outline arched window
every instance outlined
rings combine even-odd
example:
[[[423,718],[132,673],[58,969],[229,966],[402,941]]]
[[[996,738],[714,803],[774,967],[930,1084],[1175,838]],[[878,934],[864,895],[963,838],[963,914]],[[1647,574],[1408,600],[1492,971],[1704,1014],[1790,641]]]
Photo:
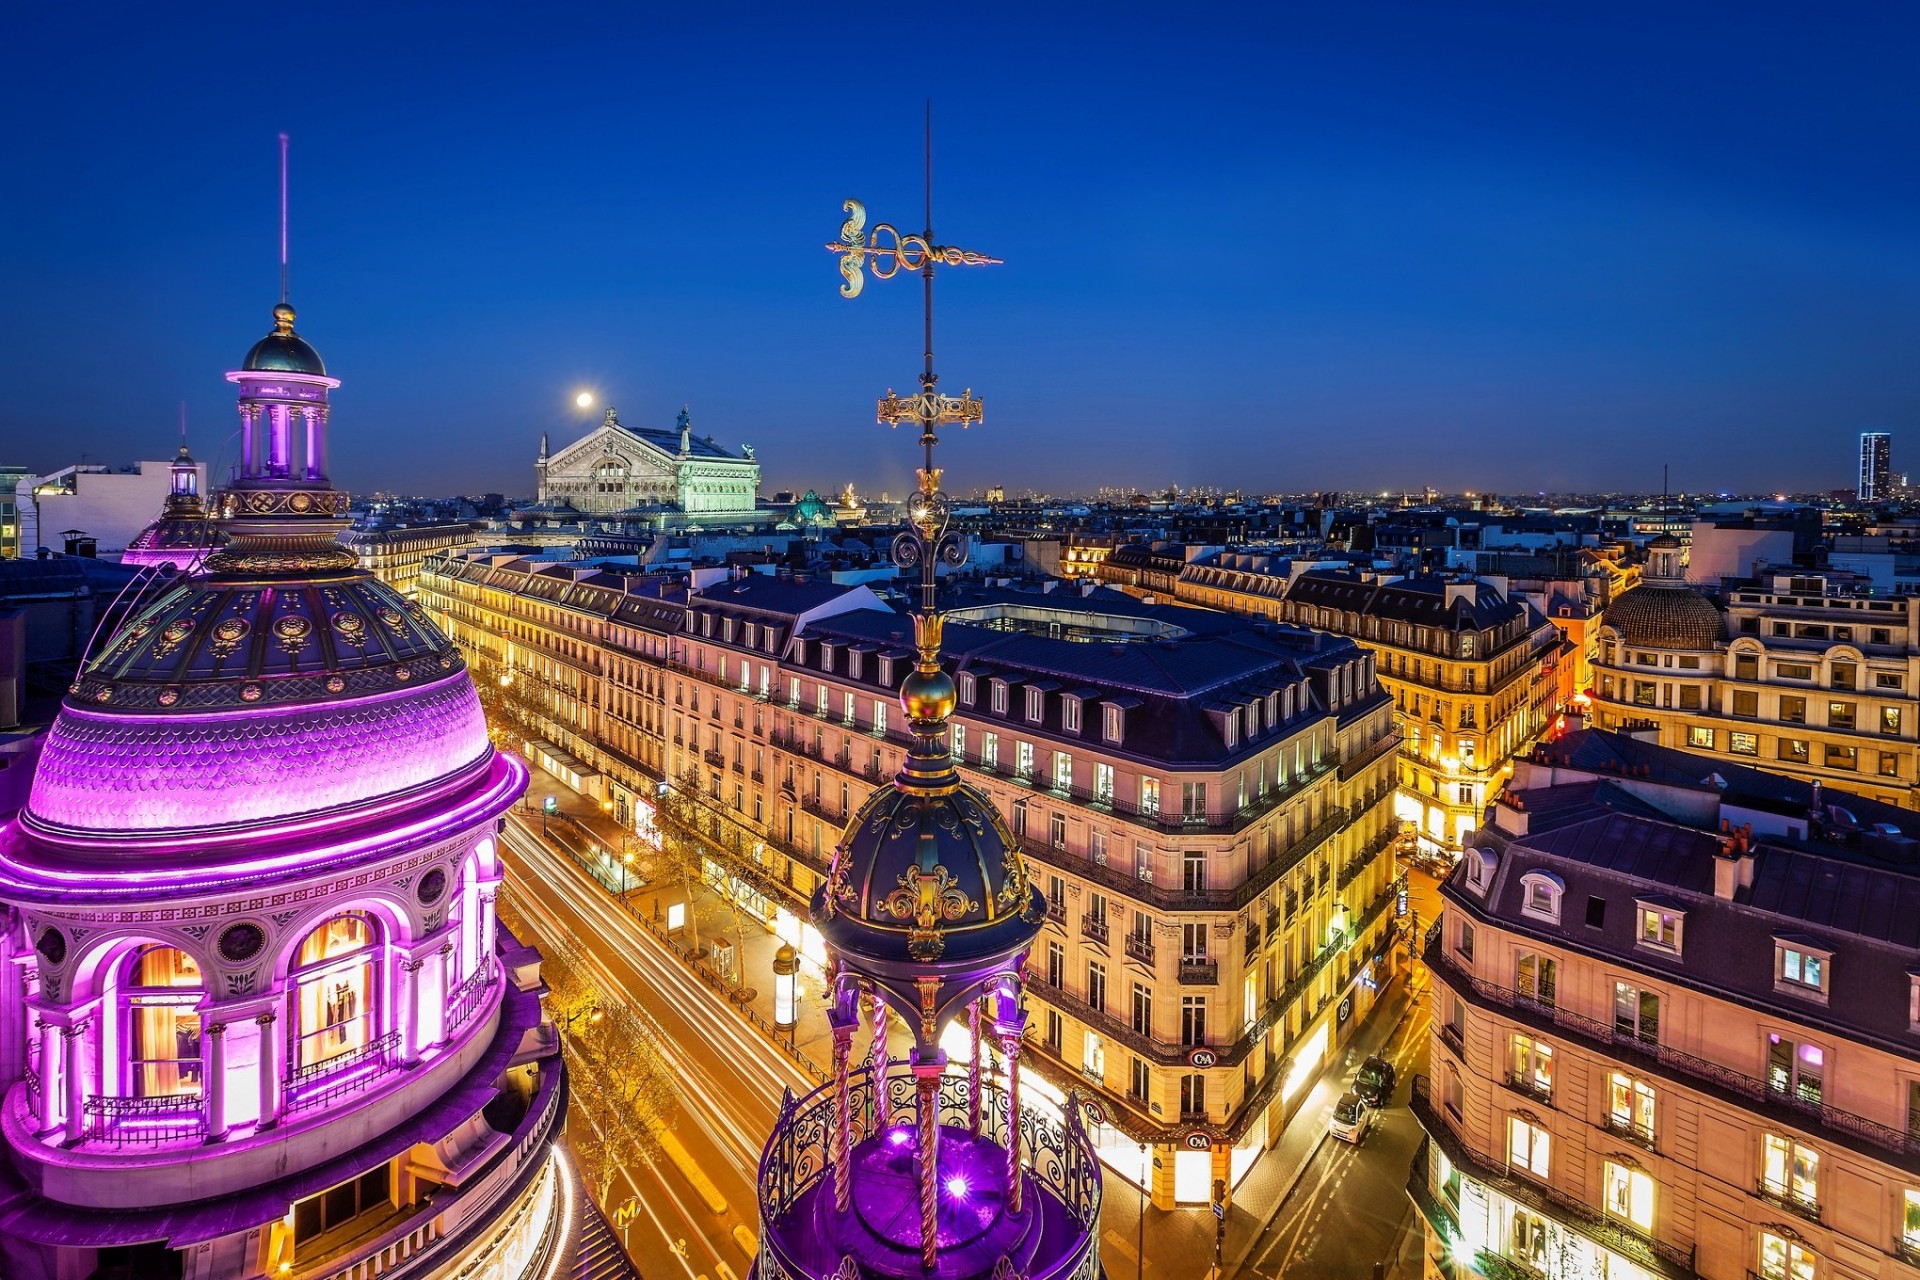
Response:
[[[310,932],[301,943],[291,977],[295,1010],[295,1041],[292,1065],[300,1069],[356,1052],[376,1039],[374,1016],[378,995],[378,961],[381,936],[378,924],[366,914],[357,912],[333,917]]]
[[[136,1097],[198,1095],[202,1090],[201,1021],[197,1008],[204,992],[201,968],[193,958],[175,947],[154,946],[137,951],[125,964],[123,1013],[126,1039],[126,1095]]]

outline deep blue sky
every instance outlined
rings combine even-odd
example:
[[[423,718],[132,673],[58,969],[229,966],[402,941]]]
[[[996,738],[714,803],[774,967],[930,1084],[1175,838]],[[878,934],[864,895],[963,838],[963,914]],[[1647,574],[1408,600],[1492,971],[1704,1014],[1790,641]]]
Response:
[[[276,131],[293,134],[293,296],[302,329],[337,373],[335,470],[352,487],[527,492],[539,433],[581,430],[568,397],[588,385],[635,422],[666,425],[684,401],[702,432],[758,447],[766,487],[906,487],[914,449],[870,420],[876,394],[912,383],[918,354],[918,289],[898,280],[844,302],[827,252],[845,196],[917,227],[920,101],[936,99],[939,238],[1004,256],[1007,266],[947,275],[940,314],[943,385],[982,393],[990,424],[947,450],[950,488],[1205,483],[1269,490],[1388,485],[1538,489],[1656,486],[1665,459],[1678,487],[1805,488],[1848,484],[1855,432],[1894,430],[1896,470],[1920,457],[1920,83],[1914,6],[1486,4],[985,6],[789,5],[37,5],[11,13],[0,103],[9,126],[0,218],[0,461],[41,465],[165,456],[184,397],[199,453],[217,455],[234,422],[225,372],[267,327],[276,292]]]

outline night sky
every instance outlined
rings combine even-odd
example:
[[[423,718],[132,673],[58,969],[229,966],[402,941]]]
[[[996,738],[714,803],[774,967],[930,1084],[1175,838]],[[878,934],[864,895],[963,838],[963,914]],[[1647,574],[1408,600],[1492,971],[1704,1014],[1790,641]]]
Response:
[[[293,135],[292,301],[335,376],[335,478],[359,490],[529,492],[540,431],[562,443],[588,427],[570,397],[590,387],[632,424],[667,426],[685,402],[700,433],[757,446],[765,488],[905,490],[916,450],[872,422],[873,398],[917,372],[919,289],[899,279],[845,302],[829,254],[846,196],[918,229],[921,100],[936,104],[936,238],[1003,256],[1008,265],[946,274],[939,311],[942,388],[982,394],[989,423],[946,450],[949,487],[1089,491],[1103,484],[1550,490],[1656,487],[1667,460],[1677,489],[1810,489],[1847,485],[1858,431],[1893,430],[1895,469],[1920,468],[1920,322],[1920,9],[1793,4],[1590,6],[1424,4],[987,6],[788,5],[33,5],[11,11],[0,99],[9,127],[0,229],[0,462],[42,467],[168,456],[184,398],[197,454],[231,462],[232,390],[221,377],[268,328],[277,292],[277,131]]]

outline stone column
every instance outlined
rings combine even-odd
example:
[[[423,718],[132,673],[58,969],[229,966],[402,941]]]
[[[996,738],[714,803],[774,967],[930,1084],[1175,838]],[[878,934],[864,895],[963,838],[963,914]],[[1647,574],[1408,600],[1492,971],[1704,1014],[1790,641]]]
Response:
[[[837,1022],[833,1027],[833,1065],[836,1091],[835,1124],[832,1153],[834,1176],[836,1210],[844,1215],[850,1208],[851,1186],[850,1153],[852,1118],[850,1112],[850,1054],[855,1022],[850,1020],[842,1024]]]
[[[273,1128],[277,1122],[282,1100],[284,1037],[278,1032],[276,1012],[269,1010],[256,1017],[259,1039],[258,1066],[259,1098],[259,1118],[257,1128],[262,1131]]]
[[[63,1094],[55,1091],[62,1088],[60,1072],[62,1066],[59,1027],[38,1018],[35,1024],[40,1036],[39,1079],[39,1117],[41,1132],[45,1132],[58,1123],[62,1108]]]
[[[496,950],[496,936],[497,924],[496,901],[498,888],[482,888],[479,896],[481,919],[477,947],[476,965],[491,963]]]
[[[77,1145],[84,1136],[86,1085],[85,1056],[85,1020],[58,1027],[65,1102],[65,1140],[68,1145]]]
[[[920,1061],[916,1052],[913,1068],[916,1090],[916,1115],[919,1138],[919,1187],[923,1268],[931,1273],[938,1264],[937,1217],[938,1193],[939,1084],[945,1056],[936,1050],[931,1061]]]
[[[227,1082],[226,1023],[214,1022],[206,1027],[204,1068],[206,1080],[205,1095],[207,1138],[210,1143],[224,1140],[229,1130],[227,1118]]]
[[[411,1067],[419,1061],[417,1041],[419,1032],[418,1004],[421,986],[418,976],[424,961],[401,959],[396,966],[396,988],[394,997],[399,1021],[400,1040],[399,1057],[402,1066]]]
[[[448,1043],[447,1023],[451,1013],[447,1003],[451,992],[449,959],[453,950],[453,944],[449,941],[444,943],[427,957],[431,972],[437,976],[437,981],[432,985],[437,989],[432,998],[439,1000],[441,1013],[438,1037],[432,1043],[419,1046],[421,1051]],[[429,997],[423,989],[419,997],[423,1000]]]
[[[1007,1091],[1007,1133],[1006,1202],[1009,1212],[1018,1215],[1022,1210],[1023,1191],[1021,1172],[1020,1083],[1019,1058],[1022,1046],[1021,1036],[1016,1032],[1002,1037],[1002,1052],[1005,1057],[1008,1078]]]

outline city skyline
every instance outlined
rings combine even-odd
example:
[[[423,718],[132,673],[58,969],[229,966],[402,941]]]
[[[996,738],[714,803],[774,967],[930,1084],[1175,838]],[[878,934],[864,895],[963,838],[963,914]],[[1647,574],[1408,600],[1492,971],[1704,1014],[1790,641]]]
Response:
[[[981,10],[952,33],[976,91],[934,92],[940,161],[936,219],[1009,262],[942,312],[946,380],[980,391],[1001,447],[957,464],[952,486],[1087,490],[1153,478],[1262,492],[1337,489],[1651,490],[1668,462],[1677,488],[1804,492],[1848,485],[1850,443],[1865,429],[1902,433],[1920,390],[1905,353],[1920,334],[1913,176],[1884,159],[1911,151],[1911,92],[1887,61],[1912,35],[1908,16],[1862,8],[1853,22],[1799,26],[1780,12],[1583,25],[1493,6],[1441,20],[1417,7],[1375,6],[1357,15],[1252,18],[1232,44],[1130,14],[1101,27],[1058,14],[1016,28]],[[700,432],[759,448],[765,492],[840,484],[905,493],[912,477],[877,441],[863,406],[914,372],[894,349],[910,300],[851,310],[817,288],[833,265],[820,249],[850,195],[910,227],[917,221],[919,67],[840,45],[818,22],[760,20],[737,32],[689,15],[592,17],[565,29],[461,28],[351,10],[298,33],[321,74],[284,89],[221,73],[253,43],[286,35],[249,15],[134,15],[84,38],[95,73],[84,81],[30,67],[4,93],[45,122],[18,142],[15,178],[36,196],[1,213],[10,243],[37,245],[0,312],[12,334],[0,426],[29,467],[169,457],[183,399],[197,456],[221,462],[224,386],[204,373],[261,324],[277,295],[275,133],[293,134],[292,294],[303,332],[356,374],[346,485],[436,492],[527,491],[541,431],[561,442],[593,425],[570,401],[583,388],[639,425],[665,427],[686,403]],[[29,40],[77,42],[60,15],[40,14]],[[99,330],[110,325],[116,364],[101,371]]]

